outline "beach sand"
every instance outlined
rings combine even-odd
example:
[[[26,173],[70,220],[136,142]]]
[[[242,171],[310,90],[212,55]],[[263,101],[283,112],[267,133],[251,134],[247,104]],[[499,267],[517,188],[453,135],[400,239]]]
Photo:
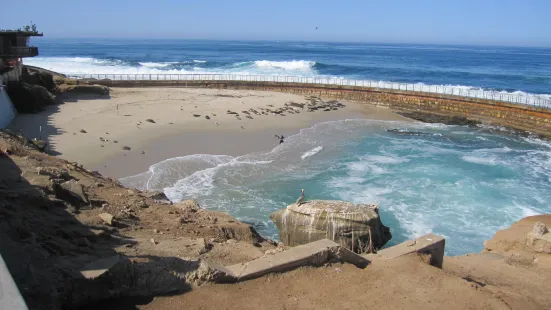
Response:
[[[304,110],[298,114],[272,115],[256,115],[251,112],[252,120],[243,112],[252,108],[258,111],[262,108],[275,109],[290,101],[306,103],[304,96],[273,92],[234,90],[176,88],[113,88],[109,98],[64,97],[64,104],[49,107],[46,111],[37,114],[19,115],[10,125],[10,129],[21,132],[27,137],[47,140],[51,152],[67,160],[77,162],[89,169],[96,170],[107,176],[118,178],[144,172],[153,164],[169,158],[193,154],[215,154],[236,156],[259,151],[269,151],[279,143],[274,134],[289,136],[318,123],[335,120],[353,119],[408,120],[387,108],[342,101],[346,106],[336,111],[321,111],[308,112]],[[227,114],[227,110],[238,112],[241,120],[237,119],[235,115]],[[122,150],[127,145],[131,150]]]

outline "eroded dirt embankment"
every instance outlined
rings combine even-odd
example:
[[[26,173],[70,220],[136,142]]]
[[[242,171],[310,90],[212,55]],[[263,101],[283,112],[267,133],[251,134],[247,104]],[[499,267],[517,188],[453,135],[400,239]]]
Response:
[[[73,163],[39,152],[36,146],[22,138],[0,131],[0,251],[30,309],[51,309],[72,308],[114,296],[150,296],[186,290],[216,278],[216,272],[203,262],[203,258],[224,265],[233,264],[259,257],[275,245],[264,240],[249,226],[224,213],[203,210],[191,200],[174,206],[161,194],[141,192],[124,188],[114,180],[104,178],[97,173],[85,169],[77,163]],[[101,274],[103,267],[114,259],[117,265],[109,270],[111,276],[95,279],[94,273]]]

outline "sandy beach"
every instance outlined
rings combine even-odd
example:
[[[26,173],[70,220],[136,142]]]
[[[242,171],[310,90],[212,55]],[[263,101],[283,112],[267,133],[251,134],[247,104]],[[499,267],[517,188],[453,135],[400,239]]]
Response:
[[[168,158],[193,154],[219,154],[236,156],[252,152],[269,150],[279,143],[274,134],[287,136],[298,133],[300,129],[325,121],[362,118],[384,120],[407,120],[387,108],[367,106],[357,103],[341,101],[346,107],[328,111],[320,110],[308,112],[305,108],[295,107],[290,111],[281,114],[263,112],[267,109],[274,110],[293,102],[301,104],[307,102],[304,96],[272,92],[177,88],[122,88],[112,90],[109,98],[85,98],[74,96],[64,97],[64,104],[49,107],[45,112],[29,115],[20,115],[10,124],[10,129],[20,131],[28,137],[48,140],[50,152],[68,160],[77,162],[92,170],[97,170],[105,175],[118,178],[146,171],[149,166]],[[228,114],[228,110],[239,114]]]

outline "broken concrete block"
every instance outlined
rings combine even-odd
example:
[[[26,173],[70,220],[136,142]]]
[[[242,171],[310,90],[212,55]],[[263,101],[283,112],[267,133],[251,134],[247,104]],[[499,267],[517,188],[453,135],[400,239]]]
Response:
[[[113,225],[113,221],[114,219],[113,215],[112,215],[108,213],[102,213],[98,215],[105,223],[111,226]]]

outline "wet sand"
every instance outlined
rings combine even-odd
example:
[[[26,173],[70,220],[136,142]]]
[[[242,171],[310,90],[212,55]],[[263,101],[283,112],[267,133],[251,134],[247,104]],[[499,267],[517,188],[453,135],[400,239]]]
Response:
[[[387,108],[342,101],[346,106],[335,111],[325,111],[319,110],[312,112],[300,109],[301,113],[280,115],[275,114],[261,115],[251,114],[251,120],[242,111],[279,108],[290,102],[306,103],[305,97],[291,94],[258,91],[173,88],[121,88],[111,90],[111,98],[89,98],[67,97],[64,104],[50,107],[45,112],[29,115],[19,115],[10,125],[11,129],[24,133],[27,137],[47,139],[51,151],[67,160],[79,162],[89,169],[96,170],[107,176],[119,178],[144,172],[153,164],[169,158],[194,154],[215,154],[236,156],[261,151],[269,151],[279,143],[274,134],[289,136],[321,122],[349,119],[408,120]],[[235,115],[227,114],[227,110],[239,112],[241,121]],[[127,145],[131,150],[122,150]],[[154,123],[146,121],[150,118]]]

